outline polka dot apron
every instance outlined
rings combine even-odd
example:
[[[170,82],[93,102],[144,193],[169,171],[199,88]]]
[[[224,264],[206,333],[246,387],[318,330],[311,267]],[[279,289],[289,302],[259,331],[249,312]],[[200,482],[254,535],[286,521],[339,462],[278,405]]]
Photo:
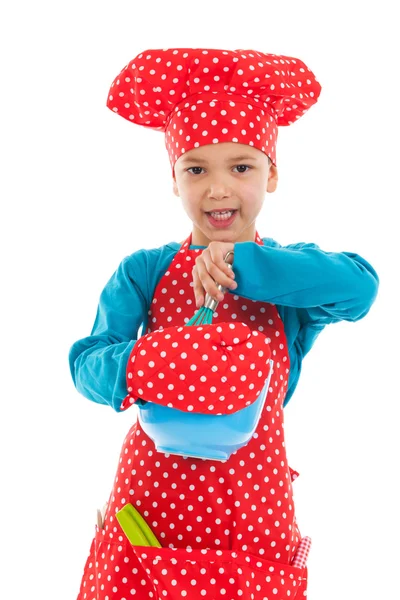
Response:
[[[95,533],[84,570],[78,600],[175,600],[185,598],[189,600],[283,600],[304,598],[307,594],[307,567],[300,568],[290,564],[302,539],[295,518],[292,482],[298,475],[287,463],[284,434],[284,416],[283,403],[288,384],[289,356],[283,323],[274,305],[245,299],[231,293],[226,293],[214,314],[213,322],[243,322],[268,336],[274,364],[269,391],[256,431],[249,443],[232,454],[228,460],[218,461],[165,454],[156,451],[154,443],[145,433],[137,420],[128,432],[123,444],[113,488],[110,495],[102,528],[95,524]],[[188,322],[195,312],[192,273],[194,262],[202,249],[190,249],[191,234],[175,256],[166,272],[157,285],[149,314],[147,333],[163,327],[178,326]],[[147,522],[163,548],[131,546],[114,515],[128,502],[132,503]],[[256,243],[263,245],[262,239],[256,234]]]

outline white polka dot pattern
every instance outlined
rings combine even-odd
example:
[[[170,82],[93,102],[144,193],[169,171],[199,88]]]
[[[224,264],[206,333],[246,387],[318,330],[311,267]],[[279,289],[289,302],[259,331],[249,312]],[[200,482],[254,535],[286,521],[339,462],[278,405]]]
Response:
[[[215,143],[232,142],[250,145],[264,152],[276,167],[276,145],[279,126],[287,126],[295,122],[317,101],[322,89],[314,74],[299,58],[249,50],[227,50],[191,48],[145,50],[128,63],[112,82],[107,99],[107,107],[129,121],[150,128],[165,132],[165,142],[173,173],[176,160],[192,148]]]
[[[235,452],[225,461],[206,460],[159,453],[138,422],[134,423],[123,442],[117,471],[102,529],[97,528],[84,569],[78,600],[172,600],[185,598],[192,600],[283,600],[305,598],[307,590],[307,567],[297,568],[290,564],[302,538],[295,517],[292,482],[299,474],[288,466],[285,446],[283,403],[287,389],[289,370],[289,356],[283,324],[274,305],[246,300],[227,292],[214,317],[215,323],[238,321],[262,333],[268,339],[274,366],[268,395],[256,430],[248,444]],[[191,234],[179,250],[156,288],[149,316],[147,332],[153,333],[165,326],[179,327],[193,316],[191,276],[192,264],[199,252],[190,248]],[[163,548],[131,547],[114,516],[128,501],[136,507],[152,529]],[[256,243],[263,244],[257,233]]]

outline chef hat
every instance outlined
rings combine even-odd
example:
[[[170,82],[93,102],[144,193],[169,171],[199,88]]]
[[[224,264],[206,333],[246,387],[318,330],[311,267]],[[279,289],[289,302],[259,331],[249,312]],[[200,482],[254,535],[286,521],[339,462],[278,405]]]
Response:
[[[128,393],[121,405],[121,410],[125,410],[139,399],[189,412],[219,415],[224,414],[232,414],[256,401],[262,390],[269,373],[271,352],[268,338],[261,332],[252,330],[243,322],[231,323],[223,322],[198,326],[169,327],[152,332],[139,339],[134,346],[127,364],[126,375]]]
[[[175,162],[186,152],[199,146],[226,142],[233,142],[250,145],[265,153],[276,167],[276,147],[278,127],[292,124],[304,114],[317,101],[321,91],[321,86],[313,73],[301,60],[288,56],[262,53],[252,50],[230,50],[191,48],[145,50],[128,63],[117,76],[111,85],[107,100],[107,107],[131,122],[165,132],[165,140],[173,175]]]

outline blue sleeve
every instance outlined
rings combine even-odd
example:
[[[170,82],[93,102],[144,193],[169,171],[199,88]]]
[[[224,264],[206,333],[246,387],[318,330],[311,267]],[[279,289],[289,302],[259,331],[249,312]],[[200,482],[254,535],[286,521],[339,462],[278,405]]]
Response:
[[[324,252],[316,244],[300,243],[281,247],[262,246],[254,242],[235,243],[233,268],[238,286],[233,292],[248,299],[297,308],[302,322],[323,325],[344,320],[354,322],[364,317],[369,311],[377,295],[379,283],[378,275],[369,262],[357,254],[349,252]]]
[[[78,392],[88,399],[97,403],[111,406],[115,411],[120,412],[120,406],[127,393],[126,378],[126,366],[132,349],[138,337],[138,331],[148,311],[148,303],[142,290],[146,290],[144,272],[138,261],[139,253],[124,258],[109,280],[101,293],[94,324],[90,335],[75,342],[69,350],[69,365],[74,384]]]

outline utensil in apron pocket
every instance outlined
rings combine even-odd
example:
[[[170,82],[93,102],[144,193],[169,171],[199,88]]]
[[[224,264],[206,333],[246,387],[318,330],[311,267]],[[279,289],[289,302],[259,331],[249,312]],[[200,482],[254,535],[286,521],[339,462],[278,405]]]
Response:
[[[106,502],[101,510],[99,509],[97,509],[97,525],[99,530],[101,530],[103,527],[105,515],[108,506],[108,502]]]
[[[121,510],[116,513],[116,517],[121,527],[129,541],[133,546],[148,546],[160,548],[162,547],[158,540],[147,523],[137,510],[131,503],[127,503]]]

